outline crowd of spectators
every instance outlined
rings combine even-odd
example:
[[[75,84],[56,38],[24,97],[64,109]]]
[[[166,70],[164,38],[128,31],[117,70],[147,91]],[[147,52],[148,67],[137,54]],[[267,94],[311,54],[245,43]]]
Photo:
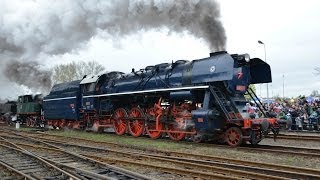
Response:
[[[320,130],[319,126],[320,126],[320,99],[314,99],[310,100],[304,97],[301,97],[296,99],[278,99],[273,101],[269,103],[264,103],[263,105],[269,114],[280,119],[285,122],[287,130]],[[247,111],[250,115],[251,118],[262,117],[262,113],[254,102],[250,102],[247,107]]]

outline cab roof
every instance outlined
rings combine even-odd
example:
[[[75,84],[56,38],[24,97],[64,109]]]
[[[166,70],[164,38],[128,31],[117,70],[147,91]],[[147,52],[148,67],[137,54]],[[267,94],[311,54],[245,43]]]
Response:
[[[98,74],[100,75],[87,75],[81,80],[80,84],[85,84],[97,82],[99,78],[102,74]]]

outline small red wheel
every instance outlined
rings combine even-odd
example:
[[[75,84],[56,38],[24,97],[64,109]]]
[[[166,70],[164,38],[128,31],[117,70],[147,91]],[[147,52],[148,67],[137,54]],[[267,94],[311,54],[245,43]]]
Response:
[[[167,132],[167,133],[170,138],[171,139],[175,141],[179,141],[183,139],[185,137],[185,133],[183,132]],[[176,124],[167,124],[166,126],[166,130],[169,131],[180,131],[180,130],[177,126]]]
[[[74,123],[73,121],[71,125],[73,129],[81,129],[81,123],[79,121],[74,121]]]
[[[65,120],[61,120],[61,123],[59,124],[59,128],[65,128],[66,124],[66,121]]]
[[[54,120],[52,125],[55,130],[58,126],[59,128],[59,120]]]
[[[132,108],[129,114],[129,118],[133,118],[129,120],[128,125],[129,131],[131,135],[135,137],[139,137],[144,131],[145,123],[145,119],[144,121],[145,116],[143,112],[140,108]]]
[[[159,122],[158,129],[156,129],[156,122],[154,121],[150,122],[146,125],[146,131],[150,138],[155,139],[157,139],[161,137],[162,133],[163,126],[161,122],[160,124]]]
[[[126,131],[127,127],[127,123],[125,118],[129,117],[128,116],[128,115],[125,109],[121,108],[117,108],[119,109],[116,109],[113,115],[113,126],[115,133],[119,135],[123,135]]]
[[[35,120],[31,120],[30,128],[31,127],[35,127],[36,123],[35,124]]]
[[[71,128],[73,128],[73,124],[72,121],[67,121],[67,128],[73,129]]]
[[[240,129],[236,127],[230,127],[225,133],[225,139],[228,144],[233,147],[240,146],[238,145],[242,144],[242,133]]]
[[[26,123],[27,127],[31,127],[31,123],[29,118],[27,118]]]

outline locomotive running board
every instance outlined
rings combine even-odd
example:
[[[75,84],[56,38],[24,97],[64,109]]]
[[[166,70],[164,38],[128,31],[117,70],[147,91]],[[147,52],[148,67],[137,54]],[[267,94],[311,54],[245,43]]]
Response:
[[[59,98],[45,99],[42,101],[53,101],[60,100],[73,99],[78,98],[75,96],[71,96],[73,97],[67,97]]]
[[[83,98],[96,97],[114,96],[122,95],[133,94],[147,93],[154,92],[173,91],[185,90],[198,89],[206,89],[210,87],[207,85],[204,86],[192,86],[188,87],[172,88],[156,89],[151,90],[135,91],[127,92],[117,93],[103,94],[99,95],[95,95],[83,96]]]

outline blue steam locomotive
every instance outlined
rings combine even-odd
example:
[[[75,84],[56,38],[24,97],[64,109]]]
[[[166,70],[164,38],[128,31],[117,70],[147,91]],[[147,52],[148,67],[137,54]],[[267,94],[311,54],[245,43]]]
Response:
[[[107,128],[113,130],[116,134],[121,135],[129,133],[136,138],[145,134],[155,139],[167,135],[172,139],[177,141],[186,138],[190,138],[197,142],[209,139],[226,142],[232,146],[237,146],[244,142],[255,144],[259,143],[271,130],[276,133],[279,127],[276,119],[265,114],[265,118],[252,119],[248,116],[244,94],[248,93],[251,97],[255,96],[254,92],[249,88],[249,84],[266,83],[271,82],[271,75],[270,66],[259,58],[250,59],[249,55],[229,54],[225,52],[210,53],[210,57],[191,61],[180,60],[170,63],[164,63],[153,66],[148,66],[138,71],[132,69],[132,73],[112,72],[91,76],[86,76],[81,80],[54,85],[49,95],[45,97],[43,102],[44,116],[50,126],[63,128],[64,127],[102,131]]]

